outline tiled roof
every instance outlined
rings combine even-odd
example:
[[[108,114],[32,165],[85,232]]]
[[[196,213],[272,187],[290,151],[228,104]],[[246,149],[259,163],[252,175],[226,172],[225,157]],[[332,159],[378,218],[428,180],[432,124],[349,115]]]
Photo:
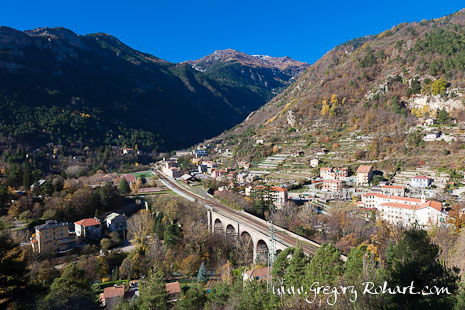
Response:
[[[127,182],[131,183],[135,183],[136,182],[136,178],[134,174],[124,174],[120,175],[120,181],[121,179],[121,178],[125,178]]]
[[[388,185],[382,185],[382,188],[387,188],[400,189],[404,189],[406,188],[402,186]]]
[[[118,286],[106,287],[104,290],[103,296],[106,300],[108,298],[119,297],[123,297],[124,295],[124,285],[120,285]]]
[[[86,227],[98,225],[102,224],[100,222],[92,218],[88,218],[86,219],[85,219],[78,221],[73,224],[75,224]]]
[[[178,282],[174,282],[172,283],[168,283],[166,284],[166,288],[167,294],[173,294],[180,293],[181,289],[180,287],[180,283]]]
[[[324,180],[323,183],[342,183],[342,181],[340,180]]]
[[[400,203],[395,203],[389,202],[391,203],[384,203],[380,205],[382,206],[393,207],[407,209],[413,210],[417,210],[425,208],[430,207],[440,212],[442,211],[442,204],[438,202],[434,201],[427,201],[419,205],[412,205]]]
[[[442,204],[440,202],[434,201],[426,201],[426,202],[420,205],[420,207],[431,207],[441,212],[442,210]]]
[[[372,166],[370,165],[362,165],[358,167],[357,172],[358,173],[369,173],[369,172],[372,168]]]
[[[411,179],[432,179],[432,178],[425,176],[416,176]]]

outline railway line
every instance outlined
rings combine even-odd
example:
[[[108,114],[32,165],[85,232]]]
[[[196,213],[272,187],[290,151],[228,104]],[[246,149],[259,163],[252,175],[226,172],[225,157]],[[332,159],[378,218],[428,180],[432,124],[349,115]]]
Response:
[[[155,171],[161,179],[172,187],[186,195],[194,199],[198,202],[213,208],[214,211],[229,217],[237,221],[261,232],[267,235],[270,227],[268,222],[249,214],[231,209],[211,199],[208,199],[190,191],[175,182],[159,171]],[[299,240],[304,251],[307,255],[314,254],[321,245],[313,240],[306,239],[282,228],[275,226],[275,233],[277,240],[287,245],[287,246],[296,247]],[[346,256],[342,255],[340,256],[345,262]]]

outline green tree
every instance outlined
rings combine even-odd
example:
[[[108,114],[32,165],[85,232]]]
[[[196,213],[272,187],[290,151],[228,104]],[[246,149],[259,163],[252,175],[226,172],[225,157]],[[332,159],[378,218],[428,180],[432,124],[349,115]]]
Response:
[[[67,266],[60,277],[54,280],[50,288],[50,291],[43,301],[39,304],[39,309],[47,310],[54,309],[98,309],[98,306],[95,301],[93,293],[85,279],[85,275],[84,271],[78,268],[76,264],[72,263]]]
[[[23,175],[22,182],[25,189],[26,190],[28,190],[32,184],[32,181],[31,170],[28,164],[25,164],[23,170]]]
[[[170,309],[170,307],[166,290],[166,286],[162,272],[157,270],[153,270],[149,272],[147,280],[145,284],[141,288],[140,293],[141,305],[140,309],[166,310]]]
[[[20,249],[16,243],[6,234],[0,234],[0,299],[14,293],[25,283],[26,273],[26,264],[24,251]]]
[[[445,124],[449,122],[450,118],[450,116],[448,112],[444,108],[439,110],[437,116],[437,120],[439,124]]]
[[[182,233],[181,229],[176,222],[165,226],[164,235],[163,239],[165,244],[169,247],[173,247],[177,245],[179,240],[182,238]]]
[[[233,286],[229,285],[225,282],[220,282],[215,284],[210,288],[210,292],[207,296],[207,303],[205,309],[222,309],[228,305],[228,301],[231,296],[234,292],[233,291]],[[239,280],[235,282],[240,282]],[[243,283],[238,283],[241,285]],[[242,289],[241,287],[238,289]]]
[[[289,265],[290,261],[288,257],[292,255],[295,249],[296,248],[289,247],[284,250],[278,254],[273,264],[272,273],[273,279],[284,280],[284,277],[287,272],[287,269]]]
[[[181,298],[176,302],[176,309],[183,310],[193,310],[197,309],[199,310],[203,309],[207,299],[204,289],[200,285],[196,285],[190,287],[185,294],[181,294]]]
[[[208,280],[208,273],[204,262],[203,261],[199,269],[197,276],[197,282],[200,283],[206,283]]]
[[[321,246],[316,252],[315,255],[311,260],[306,270],[306,283],[310,285],[314,282],[318,282],[322,285],[334,285],[343,271],[343,262],[341,259],[341,253],[332,243]]]
[[[289,266],[288,266],[284,275],[285,283],[288,286],[293,286],[298,287],[302,285],[304,279],[306,266],[308,261],[303,251],[302,247],[299,243],[293,252],[292,257],[289,262]]]
[[[101,238],[100,245],[102,250],[104,251],[108,251],[112,245],[112,244],[111,240],[107,238],[103,238],[102,240]]]
[[[0,208],[4,208],[8,199],[8,193],[7,186],[0,184]]]
[[[126,179],[126,178],[122,177],[119,183],[119,190],[121,194],[125,195],[131,192],[129,184]]]
[[[388,282],[390,287],[398,286],[403,287],[409,286],[413,282],[417,292],[427,286],[432,287],[447,288],[452,295],[445,295],[439,296],[435,295],[407,294],[400,294],[390,295],[390,302],[389,309],[451,309],[455,301],[454,296],[458,289],[458,279],[457,270],[449,268],[439,261],[440,247],[432,242],[426,231],[413,227],[402,234],[400,239],[395,246],[390,245],[388,249],[386,257]]]
[[[278,309],[279,302],[279,298],[270,291],[266,289],[266,284],[263,282],[259,283],[255,281],[246,284],[242,292],[242,296],[241,300],[237,309],[242,310],[250,310],[261,309],[265,310]]]
[[[164,235],[165,227],[163,223],[164,215],[162,212],[159,212],[155,215],[154,220],[154,229],[153,229],[156,235],[159,240],[163,240],[164,239]]]

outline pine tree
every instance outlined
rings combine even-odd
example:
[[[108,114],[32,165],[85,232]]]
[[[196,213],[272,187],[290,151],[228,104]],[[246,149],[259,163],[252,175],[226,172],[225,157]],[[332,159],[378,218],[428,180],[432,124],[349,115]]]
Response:
[[[131,190],[130,189],[129,183],[127,182],[126,178],[122,177],[119,183],[119,189],[120,193],[124,195],[124,194],[128,194]]]
[[[287,269],[289,265],[289,260],[288,256],[293,254],[295,248],[289,247],[284,250],[278,254],[273,264],[272,274],[273,278],[274,281],[276,279],[280,280],[284,280],[284,275],[287,273]]]
[[[206,267],[204,262],[203,261],[199,269],[197,277],[197,282],[200,283],[206,283],[208,280],[208,276]]]
[[[24,251],[20,249],[18,245],[14,243],[8,234],[0,234],[0,298],[5,297],[13,293],[24,284],[25,280],[26,268],[25,255]]]
[[[305,271],[307,264],[307,258],[304,253],[300,243],[299,243],[293,252],[292,257],[290,260],[289,264],[284,275],[285,283],[288,286],[293,286],[298,287],[302,285],[304,280]]]
[[[142,287],[140,293],[141,305],[140,309],[155,310],[166,310],[170,309],[170,307],[166,290],[166,285],[161,271],[152,270],[149,274],[146,283]]]
[[[204,289],[199,285],[191,286],[185,294],[182,294],[181,298],[176,302],[176,309],[183,310],[196,310],[204,309],[204,304],[206,303],[207,299]]]
[[[421,289],[427,286],[431,288],[432,286],[447,288],[451,295],[444,295],[438,296],[434,294],[425,296],[420,294],[398,294],[390,296],[391,302],[390,309],[399,309],[408,305],[408,309],[451,309],[455,301],[454,296],[458,289],[457,283],[459,279],[456,268],[451,269],[444,265],[439,259],[440,253],[440,249],[438,245],[433,243],[425,230],[420,229],[413,227],[402,234],[398,243],[394,246],[391,245],[387,255],[387,280],[391,288],[397,286],[404,287],[409,286],[413,280],[416,291],[421,291]]]
[[[315,256],[311,260],[306,270],[306,282],[309,286],[314,282],[318,282],[322,285],[328,285],[330,286],[335,284],[338,278],[342,274],[343,268],[343,262],[341,259],[341,254],[337,248],[333,244],[329,243],[322,246],[316,251]]]
[[[30,168],[28,164],[27,163],[24,167],[23,172],[23,185],[26,191],[27,190],[28,190],[32,184],[31,177],[31,172]]]
[[[84,309],[98,309],[98,305],[95,303],[93,293],[85,279],[85,275],[84,271],[78,268],[76,264],[72,263],[67,266],[60,277],[54,280],[50,288],[50,292],[40,304],[39,309]]]

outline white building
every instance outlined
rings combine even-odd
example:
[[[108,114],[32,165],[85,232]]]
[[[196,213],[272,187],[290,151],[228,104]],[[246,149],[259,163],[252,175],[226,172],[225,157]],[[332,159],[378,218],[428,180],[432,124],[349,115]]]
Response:
[[[105,218],[105,223],[107,228],[110,232],[117,231],[118,231],[123,238],[125,235],[126,226],[127,222],[127,218],[124,214],[120,214],[113,212]]]
[[[424,176],[416,176],[412,178],[411,179],[410,184],[412,187],[419,188],[425,188],[430,186],[433,180],[432,178]]]
[[[319,164],[319,160],[320,159],[314,158],[310,160],[310,165],[312,168],[316,168]]]
[[[381,189],[382,194],[386,195],[401,196],[401,197],[405,196],[405,189],[407,189],[403,186],[393,185],[383,185],[382,184]]]
[[[442,205],[440,202],[414,198],[395,196],[385,195],[377,193],[369,193],[362,195],[362,203],[359,205],[364,208],[376,208],[379,213],[381,218],[392,224],[396,224],[407,225],[415,223],[424,226],[435,226],[442,223],[446,223],[447,215],[442,212]]]
[[[177,162],[172,160],[168,160],[161,163],[161,171],[166,175],[172,178],[177,178],[181,177],[182,173],[181,169],[178,166]]]
[[[433,131],[426,133],[426,134],[423,138],[424,141],[436,141],[441,135],[442,134],[438,131]]]

